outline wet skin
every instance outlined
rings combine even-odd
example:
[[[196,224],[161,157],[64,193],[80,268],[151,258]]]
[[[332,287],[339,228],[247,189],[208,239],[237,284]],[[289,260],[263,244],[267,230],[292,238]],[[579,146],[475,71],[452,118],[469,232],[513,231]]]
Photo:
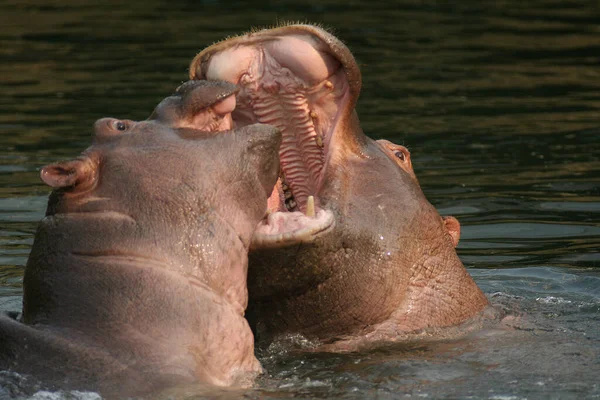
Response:
[[[227,80],[238,85],[237,106],[232,114],[233,126],[238,127],[257,122],[270,124],[280,129],[283,135],[280,151],[281,171],[280,178],[269,200],[270,214],[259,224],[251,245],[248,283],[250,298],[248,313],[261,340],[288,333],[298,333],[317,340],[328,350],[350,350],[366,343],[403,339],[423,329],[456,326],[477,315],[489,304],[454,252],[460,236],[460,225],[454,217],[442,218],[424,196],[413,171],[407,148],[383,140],[373,141],[362,132],[355,109],[361,85],[361,74],[349,49],[329,32],[310,25],[291,25],[268,30],[257,31],[218,43],[197,54],[190,67],[190,78]]]
[[[23,317],[0,315],[0,369],[30,374],[44,383],[58,388],[95,390],[110,398],[149,393],[179,383],[198,382],[221,386],[248,385],[262,369],[254,354],[253,334],[243,316],[247,303],[247,254],[254,228],[263,215],[279,169],[277,150],[282,137],[274,127],[258,124],[216,134],[225,128],[234,103],[235,86],[227,83],[194,83],[185,85],[159,105],[150,120],[138,122],[105,118],[95,122],[93,145],[74,160],[49,165],[41,169],[42,180],[53,188],[45,218],[40,222],[24,275]]]

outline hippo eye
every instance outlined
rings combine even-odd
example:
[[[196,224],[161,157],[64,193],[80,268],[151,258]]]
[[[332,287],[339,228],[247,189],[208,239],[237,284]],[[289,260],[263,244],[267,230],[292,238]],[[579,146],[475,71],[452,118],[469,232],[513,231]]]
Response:
[[[402,161],[405,161],[406,156],[405,156],[404,152],[400,151],[398,151],[394,153],[395,156]]]
[[[120,131],[124,131],[127,129],[127,125],[125,122],[121,121],[114,121],[112,124],[113,129]]]

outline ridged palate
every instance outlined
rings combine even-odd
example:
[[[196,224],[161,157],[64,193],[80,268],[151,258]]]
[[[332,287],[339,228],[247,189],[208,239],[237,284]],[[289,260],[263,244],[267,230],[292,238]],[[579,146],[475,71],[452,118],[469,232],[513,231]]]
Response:
[[[261,85],[260,89],[252,94],[252,108],[257,121],[275,126],[280,129],[283,135],[280,151],[281,165],[291,192],[298,205],[303,208],[309,196],[316,192],[316,185],[322,169],[323,161],[323,152],[321,147],[317,145],[316,139],[318,135],[314,128],[314,124],[309,112],[307,97],[302,93],[290,93],[282,90],[276,95],[268,93]]]

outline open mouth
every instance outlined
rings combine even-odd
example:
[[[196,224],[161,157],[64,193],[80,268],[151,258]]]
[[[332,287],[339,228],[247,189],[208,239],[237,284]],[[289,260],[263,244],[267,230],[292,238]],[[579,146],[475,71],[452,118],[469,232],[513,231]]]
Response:
[[[333,212],[324,208],[319,196],[324,182],[335,131],[343,111],[348,106],[350,95],[348,80],[345,69],[326,39],[332,36],[314,27],[298,26],[290,26],[256,32],[221,42],[206,49],[193,59],[190,69],[191,79],[222,80],[236,84],[239,88],[236,98],[236,106],[232,113],[234,128],[256,123],[263,123],[277,127],[282,133],[282,143],[280,149],[280,176],[268,201],[268,213],[257,227],[252,242],[252,248],[278,247],[301,242],[310,242],[320,233],[330,229],[334,223]]]

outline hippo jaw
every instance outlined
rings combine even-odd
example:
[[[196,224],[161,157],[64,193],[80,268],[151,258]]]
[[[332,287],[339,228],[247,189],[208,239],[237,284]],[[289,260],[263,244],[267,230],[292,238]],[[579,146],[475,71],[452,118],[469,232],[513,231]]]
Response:
[[[319,196],[325,184],[327,171],[336,141],[357,139],[344,137],[343,127],[352,114],[361,83],[357,65],[348,49],[332,35],[317,27],[305,25],[291,25],[273,29],[254,32],[218,43],[206,49],[196,56],[190,67],[190,79],[226,80],[238,85],[240,89],[236,96],[236,107],[232,114],[234,126],[238,127],[258,122],[275,126],[283,133],[280,151],[281,174],[269,199],[267,215],[258,225],[252,240],[252,248],[278,247],[301,242],[310,242],[333,227],[335,220],[333,212],[322,203]]]

